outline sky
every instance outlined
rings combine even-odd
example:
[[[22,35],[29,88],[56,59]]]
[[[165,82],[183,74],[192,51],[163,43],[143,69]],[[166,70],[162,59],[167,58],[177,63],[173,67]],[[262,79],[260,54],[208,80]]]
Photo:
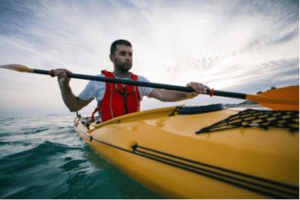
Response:
[[[133,62],[132,73],[146,77],[150,82],[184,86],[190,82],[199,82],[217,90],[250,94],[255,94],[259,91],[265,91],[274,86],[278,88],[294,85],[299,85],[299,1],[285,0],[144,0],[53,0],[49,1],[37,0],[0,0],[0,65],[13,64],[21,64],[30,68],[48,70],[59,68],[65,68],[77,74],[98,75],[102,69],[113,71],[113,65],[109,59],[110,44],[117,39],[125,39],[131,41],[133,48]],[[0,117],[19,117],[42,116],[49,114],[66,114],[70,113],[63,102],[56,78],[49,76],[18,72],[0,69]],[[195,99],[167,103],[145,97],[141,103],[141,110],[157,108],[184,104],[188,106],[213,104],[214,103],[239,103],[244,101],[231,98],[203,95],[198,95]],[[74,94],[79,95],[89,81],[72,79],[70,85]],[[79,112],[83,114],[91,114],[96,106],[95,100]]]

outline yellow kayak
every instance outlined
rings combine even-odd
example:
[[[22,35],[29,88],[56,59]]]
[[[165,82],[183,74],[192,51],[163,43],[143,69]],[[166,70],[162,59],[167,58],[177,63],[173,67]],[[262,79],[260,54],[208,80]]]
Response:
[[[76,117],[74,126],[79,136],[99,155],[117,167],[123,172],[141,184],[163,197],[168,198],[212,198],[216,199],[225,198],[288,198],[299,199],[299,111],[248,110],[240,111],[225,109],[219,104],[212,105],[189,107],[183,106],[171,107],[149,110],[126,115],[101,123],[91,123],[89,118]]]

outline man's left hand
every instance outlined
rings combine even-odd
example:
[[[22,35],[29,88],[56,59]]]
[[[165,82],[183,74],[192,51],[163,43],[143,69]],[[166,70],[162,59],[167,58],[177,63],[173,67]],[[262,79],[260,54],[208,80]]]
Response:
[[[188,87],[189,87],[195,90],[195,92],[192,92],[187,94],[188,96],[188,98],[193,98],[197,96],[199,94],[206,94],[208,89],[210,89],[209,87],[204,85],[200,83],[194,82],[190,82],[192,83],[188,83],[187,86]]]

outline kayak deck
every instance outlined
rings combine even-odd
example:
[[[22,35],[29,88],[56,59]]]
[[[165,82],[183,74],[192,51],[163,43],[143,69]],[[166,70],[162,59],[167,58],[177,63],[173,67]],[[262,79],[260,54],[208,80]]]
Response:
[[[169,107],[131,114],[119,117],[100,124],[85,126],[83,118],[75,118],[75,128],[80,137],[101,156],[116,166],[135,180],[162,196],[168,198],[299,198],[299,130],[292,132],[286,128],[271,127],[266,130],[260,127],[252,126],[247,128],[241,127],[197,134],[196,132],[237,114],[239,111],[218,109],[210,111],[188,114],[181,114],[179,107]],[[190,110],[197,110],[196,106]]]

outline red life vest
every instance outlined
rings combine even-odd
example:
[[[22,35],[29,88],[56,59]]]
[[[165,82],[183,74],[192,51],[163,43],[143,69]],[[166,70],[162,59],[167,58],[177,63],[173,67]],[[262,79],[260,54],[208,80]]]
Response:
[[[106,87],[104,96],[99,107],[94,110],[92,117],[92,121],[94,121],[94,115],[97,111],[101,111],[102,119],[102,123],[113,118],[127,114],[136,112],[140,111],[140,96],[138,86],[129,85],[125,85],[124,88],[122,84],[112,83],[106,82]],[[102,72],[106,78],[115,78],[114,73],[103,70]],[[130,74],[131,80],[135,81],[139,80],[137,76],[131,73]]]

